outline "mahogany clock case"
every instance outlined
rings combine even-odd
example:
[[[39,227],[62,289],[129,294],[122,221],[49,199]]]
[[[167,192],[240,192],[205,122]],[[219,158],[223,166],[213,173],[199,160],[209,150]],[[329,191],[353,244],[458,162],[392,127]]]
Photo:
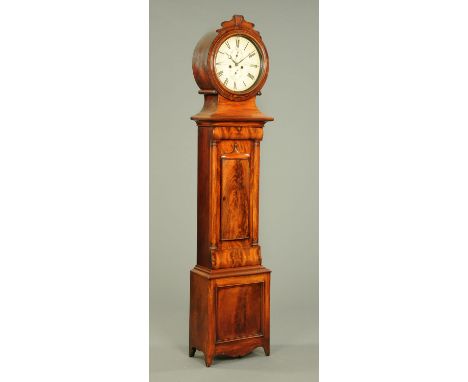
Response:
[[[206,378],[213,381],[216,376],[230,381],[242,372],[250,380],[263,381],[280,381],[288,378],[288,370],[309,375],[297,380],[313,380],[315,348],[318,338],[318,211],[317,207],[318,191],[318,28],[317,23],[318,5],[311,1],[299,1],[293,7],[283,1],[272,0],[262,1],[239,0],[235,3],[210,0],[194,1],[150,0],[150,321],[150,351],[151,381],[173,381]],[[230,19],[234,13],[240,13],[259,30],[270,60],[267,79],[255,101],[258,110],[276,119],[265,124],[260,145],[258,242],[261,249],[262,265],[272,270],[270,290],[270,356],[266,357],[262,345],[240,359],[215,358],[210,369],[205,368],[204,352],[198,350],[193,358],[188,357],[189,333],[190,270],[197,264],[197,208],[198,126],[189,118],[203,107],[205,94],[197,94],[200,89],[194,79],[191,63],[193,51],[201,37],[209,31],[219,29],[221,21]],[[231,299],[256,298],[261,292],[261,287],[241,288],[234,294],[235,289],[220,287],[220,305],[227,305]],[[254,334],[261,328],[257,321],[247,319],[245,329]],[[218,334],[225,339],[231,337],[226,327]],[[227,144],[219,148],[228,154],[233,147]],[[241,144],[237,150],[243,154],[249,148]],[[253,108],[252,103],[245,99],[244,108]],[[251,310],[260,311],[261,307],[254,303]],[[224,137],[225,129],[219,129],[216,133]],[[251,127],[252,134],[259,129]]]
[[[265,115],[257,108],[255,100],[268,75],[268,53],[260,35],[254,28],[254,24],[245,20],[242,15],[234,15],[231,20],[224,21],[216,32],[206,34],[195,47],[193,58],[193,74],[205,99],[201,112],[191,117],[198,127],[197,266],[191,271],[190,283],[189,355],[193,356],[196,350],[203,351],[206,365],[211,366],[214,356],[221,355],[236,357],[246,355],[257,347],[263,347],[266,355],[270,355],[270,270],[263,266],[258,236],[259,217],[260,143],[262,139],[264,124],[274,119]],[[229,91],[218,81],[213,54],[219,49],[230,36],[249,36],[249,42],[261,51],[261,68],[258,79],[244,92]],[[229,56],[228,60],[236,64],[231,73],[239,73],[238,64]],[[246,58],[250,57],[250,52],[240,52]]]

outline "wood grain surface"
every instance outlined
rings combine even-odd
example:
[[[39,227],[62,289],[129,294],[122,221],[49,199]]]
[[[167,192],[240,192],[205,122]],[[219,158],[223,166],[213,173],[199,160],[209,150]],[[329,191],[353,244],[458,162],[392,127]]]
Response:
[[[250,182],[250,164],[249,157],[237,159],[235,158],[223,157],[221,167],[221,240],[240,240],[249,238],[249,213],[250,207],[249,198],[250,194],[249,190]]]

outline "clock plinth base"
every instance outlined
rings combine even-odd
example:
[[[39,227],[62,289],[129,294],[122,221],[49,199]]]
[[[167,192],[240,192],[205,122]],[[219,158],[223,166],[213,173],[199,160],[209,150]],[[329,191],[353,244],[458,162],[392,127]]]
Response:
[[[251,352],[258,347],[263,347],[265,354],[270,355],[270,270],[262,266],[243,267],[218,270],[213,270],[197,265],[190,273],[191,290],[190,303],[189,344],[189,356],[193,357],[197,349],[204,353],[206,367],[210,366],[215,356],[241,357]]]

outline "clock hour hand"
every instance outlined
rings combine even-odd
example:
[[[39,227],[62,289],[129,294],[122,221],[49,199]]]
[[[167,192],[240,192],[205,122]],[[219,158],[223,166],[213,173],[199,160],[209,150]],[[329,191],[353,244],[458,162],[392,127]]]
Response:
[[[231,61],[237,65],[239,63],[237,62],[233,59],[231,55],[228,55],[228,57]]]
[[[230,54],[223,52],[219,52],[227,56],[233,63],[237,65],[239,63],[235,61]]]

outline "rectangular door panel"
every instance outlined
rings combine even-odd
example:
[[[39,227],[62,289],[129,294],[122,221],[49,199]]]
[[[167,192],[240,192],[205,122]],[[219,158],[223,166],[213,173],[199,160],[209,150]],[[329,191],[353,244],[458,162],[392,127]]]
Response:
[[[249,157],[243,158],[235,158],[223,157],[221,160],[221,240],[239,240],[249,238],[249,218],[250,202],[249,198],[250,192],[250,164]]]

